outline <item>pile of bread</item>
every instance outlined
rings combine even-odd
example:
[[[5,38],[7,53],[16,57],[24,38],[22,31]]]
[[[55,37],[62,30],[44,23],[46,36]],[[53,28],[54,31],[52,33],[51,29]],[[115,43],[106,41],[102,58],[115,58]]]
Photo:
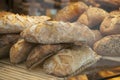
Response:
[[[81,2],[76,2],[65,7],[57,13],[57,14],[54,19],[50,19],[49,17],[45,16],[27,16],[15,14],[7,12],[1,12],[0,15],[0,58],[5,57],[3,56],[9,55],[11,63],[16,64],[20,63],[25,61],[26,63],[27,68],[34,68],[37,66],[43,65],[43,68],[46,73],[61,77],[78,74],[79,73],[83,70],[95,63],[102,57],[100,56],[114,56],[119,56],[120,58],[120,11],[113,11],[109,13],[106,11],[100,8],[94,7],[88,7],[85,3]],[[99,29],[94,30],[96,29],[93,27],[98,27]]]

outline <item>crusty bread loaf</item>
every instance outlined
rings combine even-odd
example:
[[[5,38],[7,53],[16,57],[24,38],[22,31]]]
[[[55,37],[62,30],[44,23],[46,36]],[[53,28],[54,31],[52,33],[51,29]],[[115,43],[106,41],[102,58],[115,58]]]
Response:
[[[43,22],[51,18],[47,17],[48,16],[36,16],[38,17],[32,16],[24,16],[16,14],[8,14],[6,15],[0,16],[0,34],[7,33],[19,33],[27,27],[29,27],[38,23]]]
[[[105,10],[101,9],[102,8],[92,7],[91,6],[86,10],[88,11],[86,11],[81,15],[77,21],[83,24],[84,24],[90,28],[91,28],[100,24],[103,20],[108,14]]]
[[[1,58],[5,57],[9,55],[9,51],[11,47],[18,39],[20,37],[19,34],[7,34],[5,35],[0,35],[0,58]]]
[[[62,44],[64,45],[60,44],[55,44],[53,45],[39,45],[34,48],[30,53],[28,57],[26,62],[26,66],[29,68],[33,68],[39,65],[40,64],[46,59],[56,53],[60,50],[68,46],[70,45],[68,45]]]
[[[28,55],[34,46],[34,44],[26,42],[24,39],[21,39],[19,40],[11,47],[10,52],[10,60],[11,62],[16,64],[26,60]]]
[[[60,51],[55,55],[51,57],[47,60],[45,62],[43,65],[43,69],[44,69],[46,73],[55,75],[61,77],[67,76],[69,75],[76,74],[82,71],[82,70],[95,63],[99,58],[95,52],[90,48],[87,46],[81,46],[83,47],[75,46],[71,47],[73,48],[68,49],[64,49]]]
[[[120,14],[114,13],[112,13],[117,15],[112,15],[112,14],[105,18],[101,25],[100,26],[100,30],[103,35],[107,35],[120,34]]]
[[[120,35],[119,34],[117,35],[113,35],[107,36],[98,41],[94,44],[94,48],[95,52],[103,56],[113,56],[111,57],[116,56],[120,56]]]
[[[94,34],[88,27],[77,22],[73,23],[65,22],[51,21],[47,21],[47,22],[36,25],[33,26],[24,30],[21,34],[21,35],[26,41],[36,43],[50,44],[63,43],[70,43],[86,41],[89,44],[91,44],[91,41],[92,43],[94,39],[95,41],[95,36]]]
[[[62,9],[56,14],[55,19],[57,21],[63,21],[68,22],[66,21],[72,22],[76,20],[83,12],[87,10],[88,6],[82,2],[78,2],[71,4],[67,6]]]

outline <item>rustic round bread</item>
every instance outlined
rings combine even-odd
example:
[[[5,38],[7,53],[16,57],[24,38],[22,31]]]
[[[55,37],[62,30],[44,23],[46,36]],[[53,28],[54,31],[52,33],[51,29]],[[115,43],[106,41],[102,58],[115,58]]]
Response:
[[[120,56],[120,34],[116,35],[113,35],[107,36],[103,38],[95,43],[93,48],[95,51],[96,52],[101,55],[104,56]]]
[[[99,25],[108,14],[106,11],[100,8],[94,7],[90,7],[86,10],[88,11],[86,11],[81,15],[77,21],[83,24],[84,24],[90,28],[94,28],[92,27]]]
[[[103,35],[107,35],[120,34],[120,14],[118,14],[114,12],[115,13],[111,13],[108,17],[105,18],[100,26],[100,30]],[[115,14],[115,15],[114,16],[114,14]]]

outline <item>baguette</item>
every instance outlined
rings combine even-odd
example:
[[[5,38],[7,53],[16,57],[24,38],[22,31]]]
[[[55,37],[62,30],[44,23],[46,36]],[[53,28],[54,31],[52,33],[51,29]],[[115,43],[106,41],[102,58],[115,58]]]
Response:
[[[103,56],[111,56],[112,57],[117,56],[115,57],[120,56],[120,35],[119,34],[117,35],[113,35],[107,36],[98,41],[94,44],[94,48],[93,46],[95,52]]]
[[[69,43],[80,42],[85,41],[89,44],[91,44],[91,41],[92,43],[94,39],[95,41],[95,34],[87,27],[86,26],[76,22],[77,23],[62,22],[52,21],[49,21],[36,25],[33,26],[24,30],[21,34],[21,35],[26,41],[34,43],[50,44],[63,43]]]
[[[77,2],[72,4],[71,4],[65,7],[58,12],[55,17],[54,20],[59,21],[69,22],[73,22],[76,21],[76,20],[83,12],[87,10],[88,6],[82,2]]]
[[[25,29],[27,27],[29,27],[38,23],[43,22],[49,19],[50,19],[50,18],[46,16],[42,16],[38,17],[33,16],[29,17],[31,16],[24,16],[16,14],[6,14],[8,15],[0,16],[0,34],[11,33],[19,33]]]
[[[19,38],[20,37],[19,34],[7,34],[5,35],[1,35],[0,38],[0,58],[1,58],[5,57],[9,55],[9,51],[12,45],[16,42],[17,42],[17,41]]]
[[[10,61],[15,64],[19,63],[26,60],[28,55],[33,47],[34,47],[34,44],[26,42],[24,39],[21,39],[19,40],[11,47],[10,52]]]
[[[30,53],[27,59],[26,64],[27,68],[33,68],[37,66],[43,62],[44,60],[57,52],[62,49],[70,45],[55,44],[53,45],[39,45],[34,48]]]
[[[90,28],[94,28],[92,27],[99,25],[108,14],[106,11],[100,8],[94,7],[90,7],[86,10],[88,11],[86,11],[81,15],[77,21],[83,24],[84,24]]]
[[[83,70],[96,62],[99,58],[99,57],[92,49],[87,46],[81,46],[83,47],[76,46],[74,46],[69,49],[64,49],[60,51],[55,55],[46,60],[43,65],[43,68],[46,73],[61,77],[63,77],[71,75],[77,74]]]
[[[118,13],[119,14],[116,13],[112,13],[117,15],[110,15],[104,19],[104,20],[100,26],[100,32],[104,35],[109,35],[120,34],[120,14]]]

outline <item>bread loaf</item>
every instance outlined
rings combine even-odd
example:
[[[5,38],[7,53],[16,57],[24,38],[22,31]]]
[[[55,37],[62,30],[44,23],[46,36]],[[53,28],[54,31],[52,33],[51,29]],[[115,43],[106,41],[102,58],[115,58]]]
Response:
[[[87,10],[88,6],[82,2],[77,2],[72,4],[71,4],[67,6],[62,9],[56,14],[55,19],[57,21],[62,21],[69,22],[67,21],[71,22],[76,21],[76,20],[83,12]]]
[[[100,24],[103,20],[108,14],[106,11],[100,8],[94,7],[90,7],[86,10],[88,11],[86,11],[81,15],[77,21],[83,24],[84,24],[90,28],[91,28]]]
[[[103,35],[107,35],[120,34],[120,14],[118,13],[119,14],[116,13],[112,13],[117,15],[112,15],[112,14],[105,18],[101,25],[100,26],[100,30]]]
[[[31,43],[26,42],[24,39],[21,39],[19,40],[11,47],[10,52],[10,60],[11,62],[16,64],[26,60],[28,55],[32,49],[35,45]]]
[[[53,45],[39,45],[34,48],[29,55],[26,62],[26,66],[29,68],[33,68],[39,65],[40,64],[46,59],[56,53],[60,50],[70,45],[55,44]]]
[[[76,46],[71,47],[73,48],[68,49],[64,49],[60,51],[55,55],[51,57],[47,60],[45,62],[43,65],[43,69],[44,69],[46,73],[55,75],[61,77],[62,77],[78,73],[80,72],[89,66],[95,63],[99,58],[95,52],[90,48],[87,46],[81,46],[83,47]]]
[[[95,52],[103,56],[112,56],[110,57],[117,56],[115,57],[120,56],[120,35],[119,34],[117,35],[113,35],[107,36],[98,41],[94,44],[94,48]]]
[[[9,55],[9,51],[12,45],[16,42],[17,42],[17,41],[19,38],[20,37],[19,34],[8,34],[4,35],[0,35],[0,58],[1,58],[5,57]]]
[[[8,15],[0,16],[0,34],[7,33],[19,33],[25,29],[27,27],[29,27],[38,23],[43,22],[49,19],[50,19],[50,18],[46,16],[42,16],[38,17],[33,16],[29,17],[31,16],[24,16],[16,14],[6,14]]]
[[[70,43],[86,41],[89,44],[91,44],[92,41],[95,40],[95,36],[93,32],[87,27],[86,26],[76,22],[77,23],[62,22],[52,21],[48,21],[46,22],[41,24],[35,25],[31,27],[24,30],[21,34],[21,35],[26,41],[36,43],[49,44],[64,43]]]

